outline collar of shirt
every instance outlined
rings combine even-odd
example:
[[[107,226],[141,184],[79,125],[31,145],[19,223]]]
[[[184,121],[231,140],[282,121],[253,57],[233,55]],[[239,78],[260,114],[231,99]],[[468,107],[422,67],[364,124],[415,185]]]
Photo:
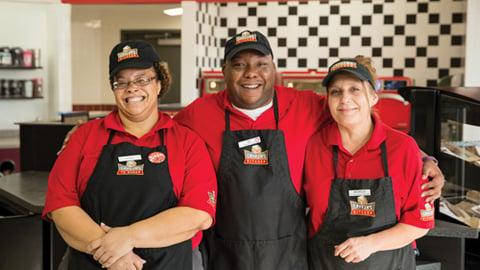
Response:
[[[105,126],[107,129],[111,129],[116,131],[125,133],[125,129],[121,123],[119,116],[118,111],[112,111],[112,112],[108,114],[105,118]],[[159,120],[150,132],[151,133],[158,131],[158,130],[171,127],[173,124],[173,120],[168,115],[164,114],[159,111]]]
[[[231,104],[233,108],[245,114],[254,120],[256,120],[260,115],[271,107],[272,107],[273,103],[273,101],[270,101],[268,104],[255,109],[243,109],[238,107],[233,104]]]
[[[386,131],[387,127],[382,123],[376,115],[372,115],[373,120],[375,124],[374,130],[370,138],[366,144],[362,148],[368,150],[379,149],[380,145],[386,138]],[[345,150],[342,146],[341,138],[339,132],[337,123],[334,120],[331,125],[327,126],[324,130],[325,139],[328,145],[338,145],[344,152]]]
[[[274,85],[275,90],[277,97],[279,113],[280,120],[288,112],[292,102],[296,99],[298,94],[298,90],[294,90],[294,89],[276,85]],[[231,109],[229,110],[241,111],[233,106],[229,98],[228,91],[226,88],[225,90],[220,92],[216,94],[219,105],[225,109]],[[271,108],[271,103],[266,109],[257,116],[258,117],[264,112]],[[271,116],[273,119],[273,112]]]

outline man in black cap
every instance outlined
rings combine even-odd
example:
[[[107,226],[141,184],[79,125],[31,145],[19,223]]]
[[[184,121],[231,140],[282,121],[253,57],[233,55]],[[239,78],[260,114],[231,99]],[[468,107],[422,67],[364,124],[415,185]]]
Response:
[[[328,118],[329,114],[325,109],[325,98],[310,91],[297,91],[291,88],[275,85],[275,66],[271,47],[266,37],[258,31],[243,31],[227,41],[225,48],[223,71],[227,90],[199,98],[176,115],[175,120],[197,132],[205,141],[217,173],[218,189],[218,200],[215,226],[205,233],[202,251],[206,256],[204,263],[208,270],[248,270],[252,269],[271,270],[307,270],[305,208],[302,191],[302,175],[305,147],[308,139]],[[429,163],[426,173],[438,177],[428,186],[436,189],[425,191],[430,200],[438,198],[443,181],[443,176],[436,166]]]

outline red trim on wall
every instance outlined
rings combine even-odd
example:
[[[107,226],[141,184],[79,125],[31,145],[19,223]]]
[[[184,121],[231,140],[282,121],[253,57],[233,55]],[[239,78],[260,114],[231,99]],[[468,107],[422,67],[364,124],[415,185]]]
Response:
[[[175,3],[179,3],[183,1],[208,2],[285,2],[289,0],[61,0],[62,3],[69,4],[146,4]],[[316,0],[319,1],[330,1],[328,0]]]
[[[63,0],[60,2],[67,4],[143,4],[162,3],[179,3],[182,1],[180,0]]]

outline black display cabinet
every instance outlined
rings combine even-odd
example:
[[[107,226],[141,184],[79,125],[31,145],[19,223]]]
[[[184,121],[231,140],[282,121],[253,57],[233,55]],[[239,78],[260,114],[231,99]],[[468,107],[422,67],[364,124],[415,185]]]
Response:
[[[50,122],[42,122],[27,122],[17,123],[20,127],[20,160],[22,167],[22,171],[29,171],[33,170],[42,171],[51,171],[57,157],[57,152],[61,147],[66,134],[70,131],[75,124],[74,123]]]
[[[439,166],[444,174],[446,181],[445,187],[441,196],[457,203],[465,200],[467,191],[480,191],[480,88],[471,87],[455,88],[420,87],[413,87],[406,87],[398,89],[399,94],[411,103],[411,130],[410,135],[414,137],[421,149],[437,158],[439,162]],[[425,241],[425,246],[438,247],[438,256],[442,261],[442,269],[480,269],[480,241],[476,236],[475,239],[461,238],[452,243],[439,239],[431,239],[427,237],[419,242]],[[436,200],[436,219],[462,224],[460,221],[446,214],[444,200],[440,203]],[[457,251],[461,251],[455,257],[451,255]]]

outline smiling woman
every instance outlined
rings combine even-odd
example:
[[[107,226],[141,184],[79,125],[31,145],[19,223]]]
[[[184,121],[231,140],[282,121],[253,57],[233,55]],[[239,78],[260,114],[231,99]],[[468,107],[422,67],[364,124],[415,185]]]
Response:
[[[192,269],[192,249],[199,244],[190,239],[212,225],[216,207],[216,177],[205,145],[195,133],[175,123],[168,115],[157,112],[158,97],[165,93],[170,85],[170,74],[153,47],[149,43],[139,40],[130,40],[117,44],[111,51],[109,68],[110,82],[118,109],[112,112],[103,119],[91,120],[81,126],[72,134],[68,143],[57,159],[50,174],[43,218],[54,222],[65,242],[71,247],[64,263],[70,269],[174,269],[187,270]]]
[[[328,107],[333,120],[312,136],[307,145],[305,157],[305,177],[304,188],[310,211],[308,219],[309,231],[308,251],[309,269],[384,269],[387,264],[390,269],[415,269],[415,260],[412,241],[423,236],[434,224],[433,204],[421,196],[421,185],[428,181],[422,179],[422,162],[419,148],[413,139],[407,135],[388,127],[372,114],[372,108],[378,100],[374,85],[375,71],[369,58],[358,56],[351,59],[341,59],[330,66],[328,74],[322,82],[327,88]]]

